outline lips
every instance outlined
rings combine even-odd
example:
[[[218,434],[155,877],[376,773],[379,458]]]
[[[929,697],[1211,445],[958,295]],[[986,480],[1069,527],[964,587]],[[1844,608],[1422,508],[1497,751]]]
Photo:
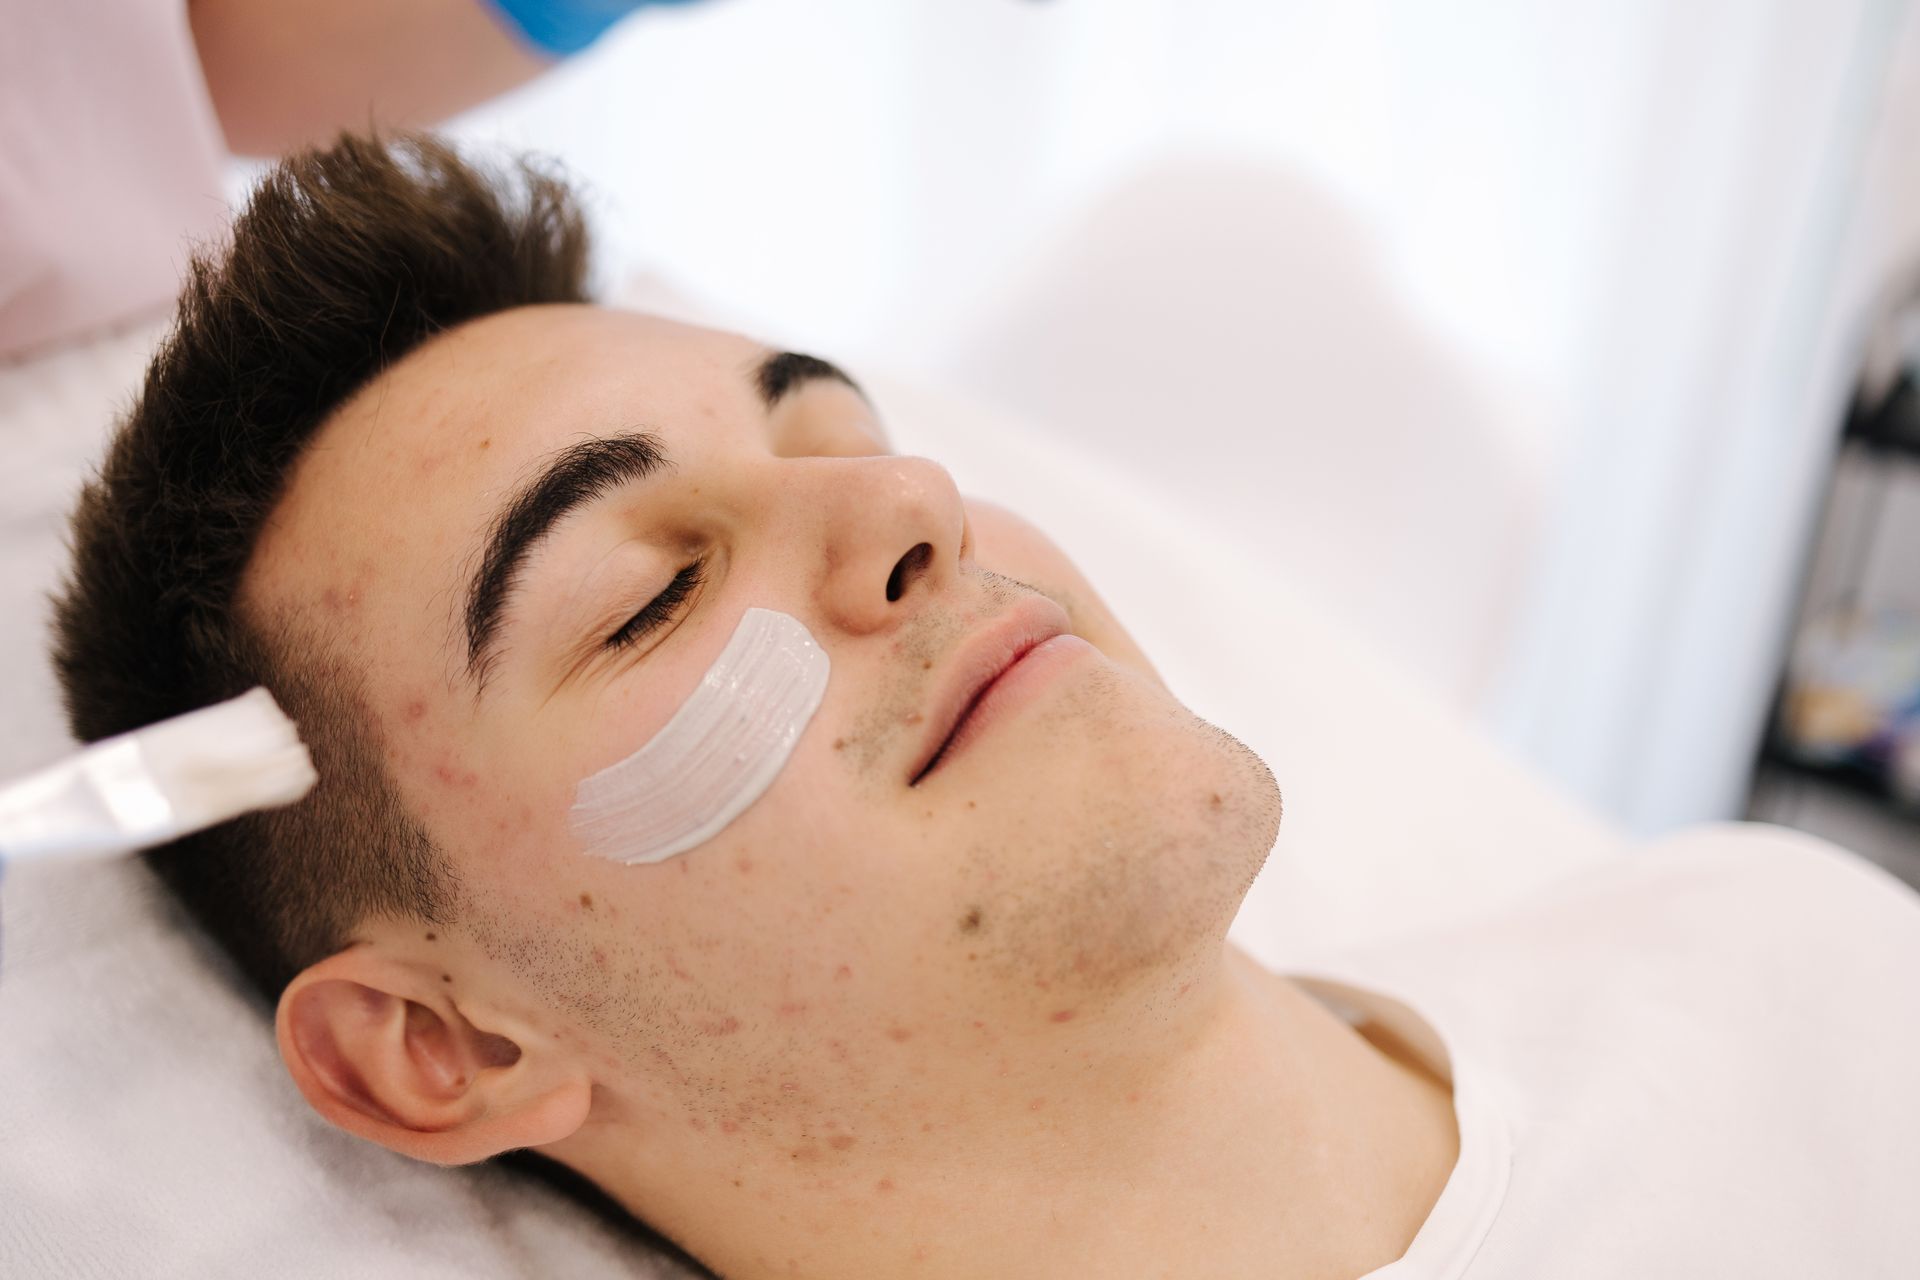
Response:
[[[930,733],[921,744],[908,775],[908,786],[916,785],[941,754],[964,719],[988,688],[1032,648],[1069,630],[1071,621],[1063,608],[1049,598],[1037,595],[1023,597],[1018,603],[967,639],[947,664],[934,695],[927,704],[925,719]]]

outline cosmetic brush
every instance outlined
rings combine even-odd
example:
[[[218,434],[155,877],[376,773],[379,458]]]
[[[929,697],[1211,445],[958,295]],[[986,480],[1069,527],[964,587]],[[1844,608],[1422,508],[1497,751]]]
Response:
[[[291,804],[306,794],[317,777],[294,726],[262,686],[238,697],[104,740],[60,762],[11,783],[0,784],[0,864],[55,858],[111,857],[158,845],[249,811]]]

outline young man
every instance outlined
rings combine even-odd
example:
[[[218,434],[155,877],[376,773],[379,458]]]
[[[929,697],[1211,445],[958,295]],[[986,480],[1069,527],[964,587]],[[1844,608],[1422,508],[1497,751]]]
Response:
[[[183,301],[180,322],[79,513],[58,656],[78,734],[95,739],[265,682],[302,727],[322,782],[300,806],[231,823],[155,856],[160,872],[277,1006],[277,1039],[295,1085],[335,1125],[418,1159],[456,1164],[528,1147],[574,1168],[724,1277],[1356,1277],[1405,1257],[1425,1274],[1693,1274],[1734,1257],[1803,1275],[1808,1256],[1915,1262],[1911,1228],[1840,1221],[1807,1167],[1865,1160],[1912,1173],[1920,1113],[1905,1091],[1920,1056],[1910,1000],[1894,1024],[1826,991],[1894,962],[1920,973],[1920,918],[1910,894],[1819,855],[1629,865],[1464,937],[1430,938],[1375,962],[1417,1006],[1358,980],[1268,974],[1224,938],[1277,833],[1281,795],[1263,762],[1179,704],[1076,568],[1031,524],[960,494],[936,462],[890,454],[883,425],[850,379],[825,361],[586,302],[584,233],[562,186],[533,171],[492,179],[428,140],[348,140],[279,165]],[[764,788],[694,844],[649,861],[606,857],[573,821],[587,781],[661,743],[728,666],[729,640],[756,609],[800,627],[830,671]],[[1784,981],[1776,954],[1828,943],[1815,986]]]

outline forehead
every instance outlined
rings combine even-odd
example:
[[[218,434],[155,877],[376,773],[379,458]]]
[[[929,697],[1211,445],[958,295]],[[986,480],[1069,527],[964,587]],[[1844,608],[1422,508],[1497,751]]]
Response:
[[[375,451],[375,461],[468,456],[487,440],[497,467],[582,433],[598,434],[732,413],[751,401],[747,374],[764,349],[744,337],[635,313],[579,305],[520,308],[481,319],[446,333],[409,355],[341,407],[312,444],[301,481],[318,478],[328,457],[353,459],[356,443]]]
[[[524,308],[484,318],[442,335],[385,372],[332,415],[303,452],[256,548],[246,586],[249,602],[269,612],[296,617],[314,614],[325,629],[363,642],[373,621],[391,635],[394,609],[441,618],[452,605],[452,586],[501,500],[543,457],[586,437],[645,430],[663,437],[671,454],[692,438],[714,446],[757,422],[761,407],[749,378],[765,348],[743,337],[639,314],[581,306]]]

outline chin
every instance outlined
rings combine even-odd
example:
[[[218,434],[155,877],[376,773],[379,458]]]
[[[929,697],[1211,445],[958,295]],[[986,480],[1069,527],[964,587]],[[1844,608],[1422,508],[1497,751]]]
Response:
[[[1263,760],[1232,735],[1201,719],[1139,676],[1104,670],[1088,679],[1051,712],[1043,741],[1051,748],[1027,770],[1008,770],[1010,813],[1019,815],[1000,836],[972,846],[957,870],[964,895],[981,909],[980,927],[958,943],[979,963],[981,977],[1011,986],[1037,1005],[1051,1007],[1067,996],[1093,1001],[1159,985],[1206,955],[1218,961],[1230,925],[1277,837],[1282,807],[1277,780]]]

